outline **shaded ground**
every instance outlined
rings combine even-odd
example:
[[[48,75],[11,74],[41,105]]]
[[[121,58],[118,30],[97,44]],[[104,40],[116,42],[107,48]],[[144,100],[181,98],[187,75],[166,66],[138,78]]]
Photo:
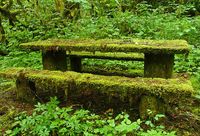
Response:
[[[16,95],[15,90],[16,90],[15,86],[15,82],[11,81],[8,82],[0,80],[0,136],[3,135],[6,130],[7,129],[11,127],[12,122],[16,116],[19,112],[26,111],[30,113],[31,113],[32,110],[34,106],[30,104],[26,103],[16,100]]]
[[[186,135],[199,136],[200,132],[200,100],[196,98],[190,98],[188,103],[184,103],[184,104],[179,106],[173,105],[171,111],[166,114],[167,118],[164,122],[163,122],[168,130],[176,130],[178,133],[178,135]],[[0,85],[0,134],[3,135],[3,134],[8,128],[12,127],[12,122],[13,120],[19,112],[26,111],[31,114],[33,108],[34,108],[33,104],[22,102],[18,100],[16,100],[16,95],[15,90],[16,90],[15,86],[15,82],[9,81],[1,80]],[[112,112],[112,109],[107,109],[107,110],[102,112],[102,113],[107,112]],[[82,107],[79,105],[73,104],[74,107]]]

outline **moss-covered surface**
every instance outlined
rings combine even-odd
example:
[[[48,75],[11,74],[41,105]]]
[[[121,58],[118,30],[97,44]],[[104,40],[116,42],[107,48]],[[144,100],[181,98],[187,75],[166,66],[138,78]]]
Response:
[[[117,60],[131,60],[140,61],[144,61],[144,54],[134,53],[127,53],[119,52],[115,53],[109,52],[110,53],[94,52],[95,53],[89,52],[77,52],[71,51],[73,52],[68,52],[67,54],[68,56],[72,56],[84,58],[93,58],[102,59]]]
[[[193,91],[190,81],[183,78],[168,79],[154,78],[133,78],[114,76],[105,76],[81,73],[71,72],[70,71],[66,72],[52,71],[44,70],[46,71],[30,70],[18,70],[20,69],[15,70],[11,69],[6,71],[0,72],[0,76],[15,77],[23,73],[24,77],[30,82],[33,82],[37,93],[53,95],[58,94],[65,94],[65,96],[69,96],[73,94],[90,93],[97,93],[102,94],[108,96],[113,96],[118,97],[122,100],[127,100],[132,103],[132,96],[148,95],[152,95],[161,98],[168,103],[178,102],[182,98],[192,95]]]
[[[149,115],[152,117],[153,117],[157,114],[159,113],[158,110],[158,99],[157,101],[156,97],[154,97],[145,95],[141,97],[141,101],[139,106],[140,116],[142,119],[147,119]],[[147,112],[151,111],[151,114],[150,114]]]
[[[189,50],[187,41],[181,40],[146,40],[130,39],[126,40],[106,39],[99,40],[89,39],[84,39],[86,40],[80,39],[67,40],[57,39],[49,39],[51,40],[33,42],[25,43],[21,44],[21,47],[30,49],[39,50],[43,49],[48,50],[57,50],[78,51],[87,51],[92,52],[96,51],[107,52],[134,52],[149,53],[153,53],[158,54],[156,53],[175,54],[180,54],[178,53],[188,54]]]
[[[22,67],[17,67],[15,68],[11,68],[8,70],[5,69],[0,71],[0,73],[1,77],[5,78],[16,79],[22,71],[23,74],[23,71],[29,70],[27,67],[26,69]]]

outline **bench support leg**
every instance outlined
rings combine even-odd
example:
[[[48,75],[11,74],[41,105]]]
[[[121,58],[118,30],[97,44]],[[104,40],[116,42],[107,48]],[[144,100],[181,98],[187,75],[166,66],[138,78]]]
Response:
[[[72,71],[81,72],[82,68],[81,59],[80,57],[70,56],[70,66]]]
[[[172,76],[174,61],[174,55],[172,54],[145,54],[144,69],[144,76],[146,77],[150,77],[154,78],[152,77],[167,78],[171,78]]]
[[[141,98],[139,106],[140,117],[143,119],[145,119],[149,116],[154,116],[157,112],[158,106],[156,98],[152,96],[143,95]],[[152,112],[151,113],[151,114],[148,113]]]
[[[17,95],[17,99],[19,99],[30,103],[34,103],[35,101],[35,95],[34,95],[36,90],[33,89],[35,88],[33,83],[32,85],[32,82],[29,82],[24,76],[22,72],[17,79],[16,81]]]
[[[42,54],[43,69],[52,70],[57,70],[66,71],[67,69],[67,64],[66,51],[43,51]]]
[[[147,95],[143,95],[141,98],[139,105],[139,109],[140,117],[143,119],[147,119],[149,117],[153,117],[157,114],[160,113],[164,113],[165,111],[165,106],[162,100],[155,97],[156,96]]]

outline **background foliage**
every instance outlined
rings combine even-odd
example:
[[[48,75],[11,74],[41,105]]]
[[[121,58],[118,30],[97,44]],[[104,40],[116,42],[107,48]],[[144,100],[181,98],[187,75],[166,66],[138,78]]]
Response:
[[[117,136],[115,135],[122,136],[126,136],[126,134],[133,135],[147,136],[150,135],[175,136],[176,132],[172,131],[173,132],[167,132],[164,130],[164,126],[160,125],[155,126],[154,122],[155,123],[165,116],[160,114],[145,121],[141,121],[139,118],[137,121],[133,122],[129,119],[129,115],[123,113],[118,115],[114,118],[110,115],[104,115],[105,117],[93,114],[86,110],[75,110],[70,107],[64,107],[62,108],[58,107],[58,102],[56,98],[52,98],[51,101],[46,104],[37,103],[36,107],[31,115],[27,115],[27,113],[21,113],[15,118],[15,122],[13,124],[13,130],[7,130],[5,135],[34,135],[43,136],[56,135],[63,136],[67,135],[74,136],[79,135],[92,136],[96,135]],[[146,124],[148,127],[147,131],[142,128],[142,124]]]

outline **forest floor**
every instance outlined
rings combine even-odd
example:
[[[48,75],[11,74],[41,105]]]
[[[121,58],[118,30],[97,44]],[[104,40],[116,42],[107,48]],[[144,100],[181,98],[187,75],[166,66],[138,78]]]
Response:
[[[178,135],[183,135],[187,136],[190,135],[194,136],[198,136],[200,132],[200,99],[195,98],[191,98],[189,99],[190,103],[184,103],[183,105],[175,106],[173,107],[171,112],[166,114],[166,118],[163,122],[163,123],[167,129],[168,130],[176,130]],[[4,134],[7,129],[11,127],[14,119],[19,113],[25,111],[29,114],[31,114],[33,109],[34,109],[34,105],[26,102],[24,102],[17,100],[15,82],[11,81],[3,81],[0,85],[0,134]]]

